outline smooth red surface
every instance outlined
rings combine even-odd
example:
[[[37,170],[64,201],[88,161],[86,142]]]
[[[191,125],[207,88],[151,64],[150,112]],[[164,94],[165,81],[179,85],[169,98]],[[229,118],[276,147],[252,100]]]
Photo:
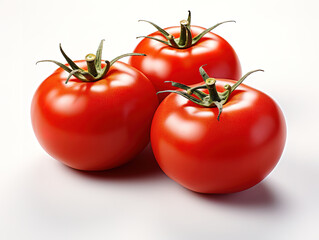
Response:
[[[119,166],[129,161],[145,147],[149,141],[149,134],[152,118],[158,104],[155,90],[152,84],[141,72],[122,62],[115,62],[104,79],[94,82],[83,82],[73,77],[65,84],[68,73],[59,68],[40,85],[33,97],[31,111],[32,123],[35,134],[42,147],[54,158],[73,168],[83,170],[104,170]],[[78,66],[85,68],[85,61],[78,61]]]
[[[175,89],[168,83],[164,83],[164,81],[173,81],[183,83],[187,85],[202,82],[202,78],[198,72],[199,67],[206,64],[205,69],[209,76],[217,78],[222,78],[238,80],[241,76],[241,68],[239,60],[234,50],[228,42],[221,37],[209,31],[196,45],[186,49],[176,49],[157,41],[145,38],[139,43],[134,51],[136,53],[144,53],[148,56],[139,58],[131,57],[129,61],[130,65],[142,71],[153,83],[157,91],[171,89]],[[180,27],[171,27],[164,29],[178,39],[180,32]],[[196,36],[206,28],[195,26],[191,27],[192,36]],[[149,35],[164,40],[166,40],[158,31]],[[158,99],[162,100],[168,95],[166,94],[161,94]]]
[[[284,148],[286,136],[286,127],[284,117],[278,105],[267,95],[255,89],[241,84],[231,95],[224,107],[219,122],[217,119],[218,109],[201,107],[176,94],[170,94],[159,106],[154,116],[151,131],[151,142],[154,154],[162,170],[171,178],[183,186],[196,192],[205,193],[228,193],[241,191],[253,186],[265,178],[273,169],[279,160]],[[217,89],[222,92],[225,83],[235,84],[230,80],[217,80]]]

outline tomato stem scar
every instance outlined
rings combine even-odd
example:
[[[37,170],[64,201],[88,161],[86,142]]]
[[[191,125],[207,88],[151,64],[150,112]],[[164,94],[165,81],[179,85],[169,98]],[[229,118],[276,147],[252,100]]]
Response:
[[[162,36],[166,38],[167,42],[161,39],[149,36],[142,36],[138,37],[148,38],[153,40],[158,41],[171,47],[179,49],[185,49],[193,46],[206,34],[211,31],[218,26],[225,23],[230,22],[236,22],[233,20],[221,22],[205,30],[196,36],[194,38],[191,33],[191,11],[188,11],[188,16],[187,20],[181,20],[180,23],[181,28],[180,33],[180,35],[177,39],[165,30],[152,22],[145,20],[138,20],[141,21],[146,22],[154,26]]]
[[[219,111],[218,113],[217,120],[219,121],[223,106],[227,101],[231,93],[251,74],[258,71],[264,71],[259,69],[249,72],[243,76],[232,86],[228,84],[224,85],[225,91],[219,93],[216,88],[216,78],[210,78],[203,68],[204,65],[199,68],[199,71],[205,83],[204,85],[192,87],[187,86],[183,84],[171,81],[166,81],[171,83],[175,87],[179,88],[186,91],[173,90],[169,90],[161,91],[157,92],[157,94],[166,92],[167,93],[176,93],[201,106],[210,108],[213,107],[217,107]],[[208,94],[204,92],[198,89],[208,89]]]
[[[121,55],[117,57],[110,61],[105,61],[106,64],[102,70],[102,61],[101,59],[104,39],[102,39],[97,50],[96,54],[87,54],[85,58],[87,65],[87,71],[77,66],[77,64],[67,56],[67,55],[63,50],[60,43],[60,50],[63,56],[69,65],[69,66],[53,60],[43,60],[36,62],[51,62],[57,65],[69,73],[69,75],[65,82],[67,84],[71,77],[74,76],[78,79],[84,82],[94,82],[100,80],[104,78],[108,72],[110,68],[115,62],[124,57],[131,56],[146,56],[145,54],[137,53],[129,53]]]

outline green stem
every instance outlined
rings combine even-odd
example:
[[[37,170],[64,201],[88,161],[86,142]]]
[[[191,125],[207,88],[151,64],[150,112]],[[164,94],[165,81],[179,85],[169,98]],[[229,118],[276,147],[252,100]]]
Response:
[[[175,40],[174,36],[170,34],[170,35],[167,36],[167,39],[170,44],[171,47],[178,48],[178,45]]]
[[[188,19],[187,17],[188,24],[189,29],[190,28],[191,20],[191,12],[192,11],[188,10]]]
[[[87,54],[85,58],[86,62],[87,62],[88,72],[95,77],[98,75],[95,63],[96,59],[96,56],[93,54]]]
[[[265,70],[259,69],[255,70],[254,70],[247,73],[242,77],[232,86],[231,87],[231,92],[235,90],[248,76],[255,72],[262,71],[262,72]]]
[[[213,103],[215,101],[220,102],[221,100],[217,91],[216,86],[216,79],[212,78],[208,78],[207,80],[206,78],[206,82],[207,88],[209,92],[210,99]]]
[[[186,28],[187,28],[188,22],[187,20],[183,20],[181,21],[180,22],[180,26],[181,24],[180,29],[181,29],[180,32],[180,36],[178,44],[180,46],[184,46],[186,42],[187,36],[186,37],[187,33]]]
[[[203,85],[192,87],[176,82],[170,81],[173,87],[181,88],[186,91],[172,90],[168,90],[157,92],[160,93],[174,93],[178,94],[199,105],[205,107],[218,107],[218,114],[217,119],[219,122],[221,114],[223,110],[223,106],[227,101],[231,93],[251,74],[255,72],[264,71],[260,69],[249,72],[242,77],[235,84],[231,86],[228,84],[224,85],[225,91],[219,93],[216,88],[216,79],[210,78],[203,68],[204,65],[199,68],[199,70],[201,75],[206,85]],[[203,91],[198,90],[200,89],[207,89],[209,93],[208,95]],[[194,98],[193,94],[197,96],[199,98]]]
[[[188,48],[192,46],[192,34],[190,28],[191,27],[186,26],[186,42],[184,48]]]
[[[206,29],[199,34],[193,38],[191,31],[191,13],[192,12],[188,11],[188,16],[187,20],[184,20],[180,21],[180,34],[179,38],[174,39],[174,37],[164,29],[153,23],[149,21],[145,20],[138,20],[141,21],[146,22],[150,24],[156,28],[162,35],[164,37],[168,40],[164,41],[160,39],[149,36],[140,36],[146,38],[147,38],[158,41],[171,47],[179,49],[183,49],[191,47],[197,43],[204,35],[211,31],[218,26],[224,23],[229,22],[236,22],[232,20],[230,21],[225,21],[217,24],[207,29]]]
[[[87,71],[78,67],[75,62],[70,59],[63,50],[60,43],[60,50],[62,54],[68,63],[70,67],[67,66],[59,62],[52,60],[42,60],[37,62],[51,62],[56,64],[64,70],[70,74],[67,78],[65,83],[68,83],[69,79],[73,76],[80,80],[84,82],[94,82],[103,79],[108,72],[110,68],[115,62],[124,57],[131,56],[146,56],[145,54],[137,53],[132,53],[124,54],[120,56],[115,58],[111,61],[105,61],[106,65],[102,70],[101,59],[103,44],[104,40],[101,40],[100,44],[96,53],[96,55],[92,54],[88,54],[85,58],[87,65]]]
[[[198,93],[200,93],[202,97],[200,98],[206,97],[206,94],[200,91],[197,90],[202,89],[207,89],[207,85],[205,85],[207,84],[203,85],[192,87],[187,88],[187,94],[191,95],[197,92]]]

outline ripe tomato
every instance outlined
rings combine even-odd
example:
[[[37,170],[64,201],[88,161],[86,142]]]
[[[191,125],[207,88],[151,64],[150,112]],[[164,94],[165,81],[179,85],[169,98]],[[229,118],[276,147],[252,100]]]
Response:
[[[95,81],[83,81],[72,76],[65,85],[68,74],[61,68],[57,69],[54,73],[41,83],[34,95],[31,108],[32,125],[36,136],[40,144],[52,157],[73,168],[83,170],[104,170],[116,167],[127,162],[143,149],[149,141],[149,134],[152,118],[158,104],[155,89],[149,80],[139,71],[124,63],[111,61],[112,65],[104,77]],[[88,70],[84,60],[74,62],[81,68]],[[102,62],[102,67],[106,67]]]
[[[154,154],[160,167],[169,177],[188,189],[202,193],[228,193],[241,191],[253,186],[265,178],[275,167],[283,151],[286,137],[286,127],[283,114],[274,100],[262,92],[248,86],[242,85],[232,92],[224,105],[219,121],[217,117],[220,113],[217,108],[209,108],[201,106],[177,94],[170,94],[159,106],[154,116],[151,129],[151,142]],[[218,91],[223,92],[225,84],[233,85],[235,81],[223,79],[217,79],[216,87]]]
[[[143,52],[148,56],[141,58],[130,58],[129,64],[141,71],[152,81],[157,91],[169,89],[176,89],[163,82],[168,80],[176,82],[180,82],[188,85],[201,82],[202,80],[198,74],[198,68],[204,64],[208,64],[206,70],[211,76],[218,78],[224,78],[238,80],[241,76],[241,66],[237,54],[229,43],[221,37],[211,32],[208,32],[198,40],[195,38],[207,29],[202,27],[190,25],[190,14],[187,21],[181,21],[181,26],[170,27],[163,29],[152,23],[159,31],[153,33],[144,38],[137,46],[133,52]],[[189,38],[189,43],[175,46],[179,41],[183,34],[185,39]],[[160,101],[168,95],[162,93],[159,97]],[[175,41],[169,40],[174,44],[172,45],[167,39],[174,37]],[[220,23],[211,28],[212,29],[221,24]]]

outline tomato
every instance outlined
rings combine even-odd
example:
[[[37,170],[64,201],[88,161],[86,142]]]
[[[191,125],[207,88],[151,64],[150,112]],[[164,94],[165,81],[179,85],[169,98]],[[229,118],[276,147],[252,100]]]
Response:
[[[207,64],[206,71],[212,76],[216,78],[224,78],[238,80],[241,76],[241,66],[237,55],[233,48],[226,40],[214,33],[208,32],[204,35],[196,42],[196,37],[205,31],[203,27],[190,25],[190,14],[187,20],[181,21],[181,27],[178,26],[161,29],[156,25],[151,23],[161,30],[149,35],[142,40],[137,46],[133,52],[143,52],[148,56],[141,58],[130,58],[129,64],[143,72],[153,83],[157,91],[161,91],[167,89],[176,89],[163,82],[168,80],[176,82],[180,82],[188,85],[201,82],[202,80],[198,74],[198,68],[202,65]],[[188,46],[183,45],[175,47],[166,38],[174,37],[176,44],[182,36],[187,30],[193,39],[189,39]],[[161,94],[159,98],[161,102],[168,94]],[[220,23],[207,30],[214,29]],[[170,35],[165,36],[165,32]],[[185,39],[189,38],[186,34]]]
[[[61,68],[57,69],[54,73],[41,83],[34,95],[31,108],[31,115],[34,132],[40,144],[52,157],[73,168],[81,170],[104,170],[116,167],[127,162],[140,152],[149,143],[149,135],[152,118],[158,104],[155,90],[151,82],[139,71],[125,63],[112,61],[108,62],[109,70],[100,80],[84,81],[83,74],[77,77],[83,77],[82,81],[73,76],[65,83],[69,74]],[[87,70],[86,61],[75,61],[80,68]],[[78,73],[88,74],[80,69]],[[102,69],[107,65],[102,63]]]
[[[203,107],[182,96],[172,93],[160,104],[154,116],[151,129],[151,142],[154,154],[161,169],[172,179],[186,188],[196,192],[205,193],[230,193],[245,190],[255,185],[265,178],[274,168],[279,160],[284,148],[286,136],[286,129],[285,120],[282,112],[274,100],[264,93],[246,85],[240,85],[229,95],[224,104],[222,110],[215,107]],[[215,86],[220,95],[223,99],[225,91],[224,85],[228,90],[230,85],[234,85],[236,81],[224,79],[217,79]],[[197,102],[199,98],[195,96],[193,100]],[[202,91],[207,94],[207,88]],[[182,95],[186,92],[178,92]],[[205,101],[200,103],[206,105]]]

